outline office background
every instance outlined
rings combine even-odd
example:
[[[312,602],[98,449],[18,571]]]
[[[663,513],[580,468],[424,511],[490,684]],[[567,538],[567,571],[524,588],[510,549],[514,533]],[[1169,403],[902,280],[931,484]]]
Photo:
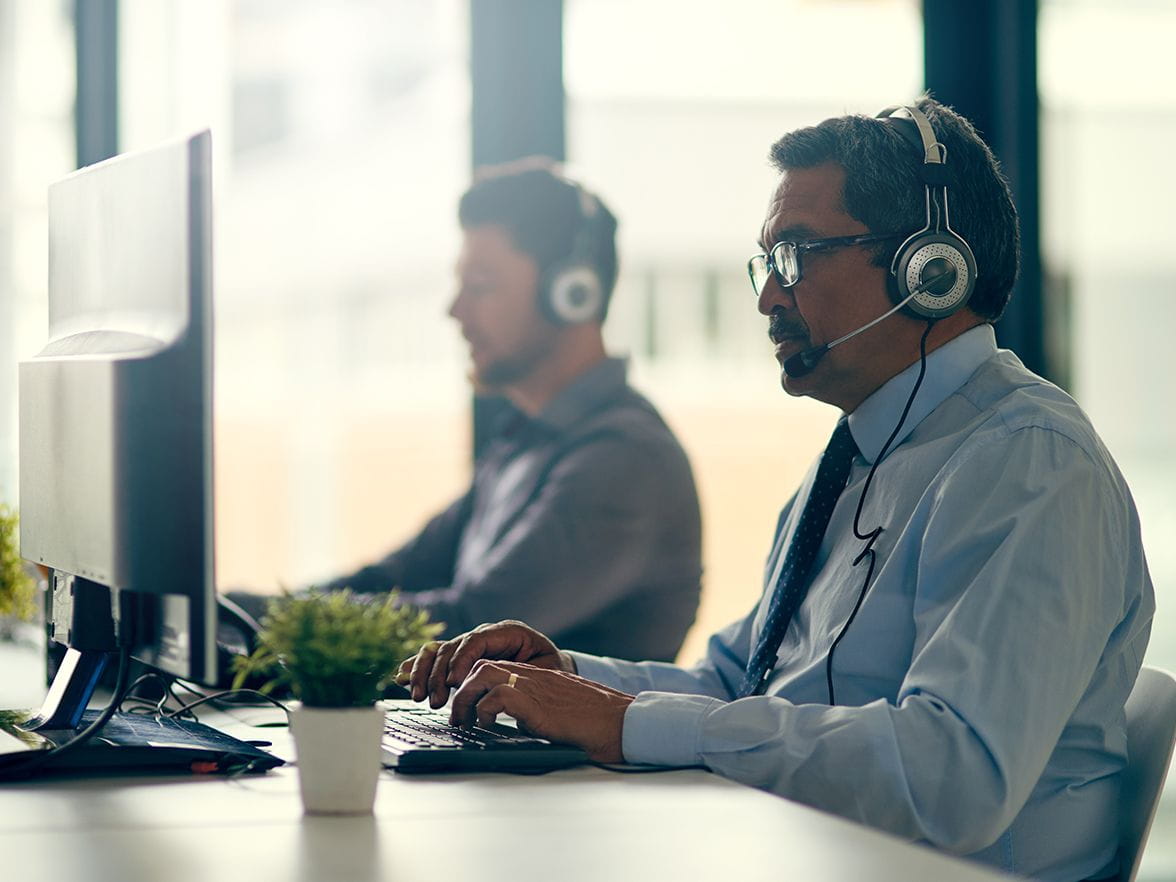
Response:
[[[776,515],[836,419],[828,407],[786,397],[744,273],[775,178],[766,149],[784,130],[847,111],[869,112],[916,95],[926,85],[976,119],[1007,165],[1027,224],[1027,272],[1001,336],[1032,365],[1075,394],[1118,459],[1139,505],[1159,607],[1148,662],[1176,671],[1176,423],[1169,378],[1175,373],[1176,261],[1174,233],[1176,114],[1169,49],[1176,34],[1176,5],[1168,0],[996,0],[968,5],[936,0],[737,0],[721,5],[645,0],[0,0],[0,501],[17,502],[16,362],[43,344],[46,324],[46,186],[80,164],[210,126],[214,141],[218,569],[222,586],[303,585],[370,558],[396,543],[466,485],[474,436],[463,343],[447,317],[458,234],[453,213],[474,162],[529,152],[564,154],[572,172],[601,194],[619,216],[622,273],[606,333],[613,349],[631,356],[634,381],[658,403],[693,458],[704,508],[705,566],[703,605],[682,657],[697,655],[708,631],[745,612],[760,592],[760,571]],[[1170,783],[1144,868],[1144,879],[1176,879],[1176,789]]]

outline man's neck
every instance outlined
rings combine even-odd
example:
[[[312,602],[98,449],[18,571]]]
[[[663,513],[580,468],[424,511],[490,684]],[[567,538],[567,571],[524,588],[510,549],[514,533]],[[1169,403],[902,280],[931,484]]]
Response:
[[[895,353],[875,375],[865,379],[860,388],[854,390],[842,400],[830,403],[841,408],[845,414],[852,413],[859,405],[888,381],[919,360],[919,342],[926,324],[921,322],[922,328],[907,334],[903,345],[894,347]],[[939,322],[931,330],[926,343],[926,353],[929,354],[972,328],[984,323],[984,319],[968,311],[964,311]],[[908,357],[901,356],[903,352],[908,353]]]
[[[598,337],[594,340],[587,340],[582,345],[561,347],[546,361],[527,376],[517,382],[503,388],[502,393],[522,412],[532,417],[541,413],[552,400],[569,385],[606,358],[602,340]]]

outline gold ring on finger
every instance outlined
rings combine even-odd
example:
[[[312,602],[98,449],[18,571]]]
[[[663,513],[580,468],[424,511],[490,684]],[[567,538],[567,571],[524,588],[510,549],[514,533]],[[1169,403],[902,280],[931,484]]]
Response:
[[[512,672],[509,676],[508,680],[506,684],[508,687],[513,688],[515,687],[518,680],[518,674]]]

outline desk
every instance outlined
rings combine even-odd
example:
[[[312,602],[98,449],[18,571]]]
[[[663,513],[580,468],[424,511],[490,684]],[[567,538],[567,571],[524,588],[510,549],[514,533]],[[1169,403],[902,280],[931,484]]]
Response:
[[[223,882],[227,880],[342,882],[385,880],[494,880],[560,882],[567,880],[740,880],[860,880],[992,882],[1009,878],[701,771],[623,775],[592,768],[571,769],[538,777],[483,775],[409,777],[385,773],[379,786],[374,815],[360,818],[303,817],[294,767],[285,767],[264,775],[238,778],[118,778],[38,781],[0,785],[0,865],[5,879],[34,882],[80,878],[89,882]],[[281,715],[278,710],[253,709],[201,714],[202,720],[240,737],[272,739],[278,756],[293,757],[287,731],[251,725]]]

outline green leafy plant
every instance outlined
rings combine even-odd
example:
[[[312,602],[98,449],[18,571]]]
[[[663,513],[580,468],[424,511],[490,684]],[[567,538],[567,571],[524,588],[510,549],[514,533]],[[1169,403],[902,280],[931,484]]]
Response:
[[[286,685],[304,705],[320,707],[358,707],[373,704],[391,681],[401,661],[410,656],[441,631],[444,625],[430,623],[426,612],[400,603],[396,591],[378,600],[360,600],[347,590],[326,593],[315,590],[297,596],[285,592],[271,603],[262,621],[256,649],[249,656],[236,658],[234,687],[239,689],[249,676],[259,675],[270,678],[263,691]]]
[[[34,610],[35,583],[29,575],[19,554],[18,535],[18,514],[6,505],[0,503],[0,615],[14,615],[26,620],[32,617]]]

